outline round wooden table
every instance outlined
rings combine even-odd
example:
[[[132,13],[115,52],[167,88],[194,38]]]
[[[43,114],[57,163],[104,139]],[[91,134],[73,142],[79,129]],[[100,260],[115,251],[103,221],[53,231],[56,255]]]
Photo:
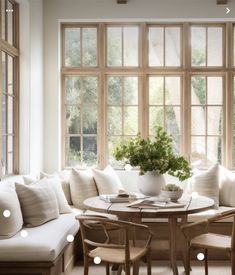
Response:
[[[103,213],[117,215],[119,219],[126,220],[131,220],[140,218],[168,218],[169,224],[170,234],[169,238],[170,242],[170,259],[173,272],[174,275],[178,275],[178,271],[176,259],[176,251],[177,247],[176,238],[178,224],[182,225],[187,223],[188,214],[191,214],[201,212],[213,208],[214,204],[213,200],[206,197],[198,196],[197,198],[193,198],[190,196],[184,196],[178,201],[186,206],[181,208],[153,209],[149,209],[133,208],[126,206],[130,203],[112,203],[106,202],[102,200],[98,197],[93,197],[85,200],[83,203],[87,209]],[[186,244],[185,241],[181,248],[184,263],[185,265],[187,255]]]

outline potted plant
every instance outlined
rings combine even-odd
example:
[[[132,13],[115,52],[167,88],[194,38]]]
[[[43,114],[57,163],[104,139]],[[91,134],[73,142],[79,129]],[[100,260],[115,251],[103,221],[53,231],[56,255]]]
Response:
[[[165,184],[164,178],[162,175],[166,173],[176,177],[181,181],[185,180],[191,176],[191,169],[186,159],[182,156],[177,155],[173,152],[172,143],[172,139],[162,127],[156,125],[156,133],[154,139],[146,138],[141,137],[139,133],[137,137],[130,140],[126,142],[121,143],[115,147],[113,153],[114,157],[118,160],[124,160],[125,163],[130,165],[134,167],[138,167],[140,172],[139,173],[140,175],[138,184],[141,192],[147,195],[158,195]]]

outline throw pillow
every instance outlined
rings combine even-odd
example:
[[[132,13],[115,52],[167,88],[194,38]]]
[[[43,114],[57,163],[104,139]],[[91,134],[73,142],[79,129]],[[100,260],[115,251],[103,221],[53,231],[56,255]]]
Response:
[[[2,239],[9,238],[13,236],[22,228],[23,224],[23,219],[19,201],[15,189],[15,184],[12,183],[2,182],[0,184],[0,239]],[[7,216],[3,215],[5,214],[9,214]]]
[[[84,209],[83,201],[89,197],[93,197],[98,195],[97,189],[95,184],[91,170],[85,170],[85,171],[72,168],[72,169],[70,177],[70,182],[71,194],[73,205],[77,208]]]
[[[55,177],[51,178],[45,178],[43,179],[32,183],[32,185],[36,185],[43,186],[43,185],[51,187],[55,193],[57,200],[59,208],[59,212],[60,214],[71,213],[71,209],[70,206],[69,206],[63,191],[59,177]]]
[[[217,164],[208,169],[207,171],[204,171],[195,175],[193,175],[190,181],[191,188],[191,192],[198,192],[199,195],[208,197],[214,200],[215,206],[215,208],[218,208],[219,204],[219,165]]]
[[[220,205],[227,206],[235,207],[235,177],[234,173],[233,173],[224,167],[220,165],[219,170],[219,199]]]
[[[69,205],[72,205],[72,202],[70,188],[69,180],[70,176],[70,171],[68,170],[64,170],[62,171],[56,172],[52,174],[50,174],[42,172],[40,174],[40,179],[44,178],[47,177],[45,178],[59,177],[60,181],[61,181],[61,185],[66,198]]]
[[[114,170],[109,164],[104,170],[99,170],[94,168],[92,169],[94,178],[98,189],[99,195],[107,194],[111,194],[118,193],[120,189],[121,190],[125,190],[118,176]]]
[[[23,184],[16,183],[16,192],[17,192],[21,207],[24,221],[27,227],[32,227],[37,226],[59,217],[59,210],[55,193],[52,187],[46,186],[42,186],[32,185],[28,186]]]

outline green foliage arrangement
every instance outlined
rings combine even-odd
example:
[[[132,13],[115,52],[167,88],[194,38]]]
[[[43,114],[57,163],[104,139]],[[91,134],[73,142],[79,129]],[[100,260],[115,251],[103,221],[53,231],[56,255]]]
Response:
[[[156,134],[153,141],[149,138],[143,139],[140,135],[126,142],[121,143],[115,147],[113,153],[114,157],[118,160],[124,160],[125,163],[140,169],[140,175],[142,175],[149,171],[155,171],[161,174],[167,173],[178,178],[181,182],[191,176],[191,169],[188,162],[183,156],[179,156],[174,153],[172,147],[172,138],[164,131],[162,127],[156,125]]]
[[[166,184],[164,188],[162,189],[165,191],[181,191],[182,189],[178,186],[175,184]]]

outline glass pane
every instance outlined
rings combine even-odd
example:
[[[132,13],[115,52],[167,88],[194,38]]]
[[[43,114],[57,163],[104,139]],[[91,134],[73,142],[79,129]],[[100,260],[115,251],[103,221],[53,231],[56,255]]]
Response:
[[[80,104],[81,90],[81,78],[76,76],[67,76],[69,77],[65,77],[65,97],[66,103],[73,104]]]
[[[169,134],[173,136],[176,135],[180,135],[180,107],[167,107],[166,110],[166,129]]]
[[[8,85],[7,90],[8,88],[7,92],[10,94],[14,93],[13,92],[13,59],[12,57],[8,55],[7,57],[8,61],[8,72],[7,76],[8,80]]]
[[[13,138],[12,136],[8,136],[7,139],[8,139],[8,143],[7,145],[8,149],[6,150],[8,150],[7,155],[7,174],[12,174],[13,172]]]
[[[123,46],[124,54],[123,52],[124,58],[124,66],[138,66],[138,47],[139,41],[138,43],[139,37],[139,32],[138,27],[124,27],[123,30]]]
[[[74,166],[80,162],[81,162],[81,154],[80,149],[81,151],[81,146],[80,137],[76,137],[72,136],[74,137],[68,137],[66,140],[66,157],[67,157],[66,161],[66,165],[69,166]]]
[[[205,137],[191,137],[191,165],[195,167],[201,167],[206,166],[206,152],[205,141]]]
[[[124,107],[124,135],[136,135],[138,132],[138,107]]]
[[[83,161],[88,165],[92,165],[96,164],[97,160],[97,140],[96,136],[91,136],[87,137],[84,137],[83,140]]]
[[[6,71],[6,55],[3,51],[2,53],[2,92],[5,93],[7,92],[7,86],[6,88],[7,83],[6,82],[7,78]]]
[[[150,135],[155,135],[155,128],[158,124],[159,125],[163,127],[164,127],[164,114],[163,107],[149,107],[149,131]]]
[[[223,54],[223,30],[220,26],[220,28],[219,28],[212,27],[208,28],[208,36],[207,63],[208,66],[222,66]]]
[[[180,66],[181,57],[180,46],[181,46],[180,29],[179,27],[172,27],[170,28],[165,28],[165,66]]]
[[[165,77],[165,104],[168,105],[180,105],[181,95],[180,97],[181,92],[181,88],[180,77]]]
[[[206,79],[205,77],[195,76],[191,78],[191,104],[193,105],[197,105],[206,104]]]
[[[149,30],[149,66],[163,66],[164,64],[164,29],[161,27],[150,27]]]
[[[82,31],[82,55],[83,61],[82,59],[83,66],[97,66],[97,29],[95,28],[83,28]]]
[[[218,162],[221,163],[222,157],[222,141],[221,137],[208,137],[207,140],[207,164],[208,166],[214,164]]]
[[[108,110],[108,135],[122,135],[122,108],[120,107],[109,107]]]
[[[122,78],[120,77],[109,77],[108,80],[108,104],[111,105],[121,105],[122,103]]]
[[[108,66],[122,66],[122,28],[120,27],[108,27],[107,30],[107,58]]]
[[[164,78],[162,77],[149,77],[149,105],[163,105],[164,101],[163,103],[164,84]]]
[[[192,66],[205,66],[206,64],[206,28],[204,27],[191,27],[191,60]]]
[[[222,135],[223,131],[223,127],[222,110],[222,106],[220,107],[208,107],[207,110],[207,115],[208,135]]]
[[[97,104],[97,78],[95,77],[84,77],[83,80],[83,104]]]
[[[6,104],[7,96],[5,95],[3,95],[2,98],[2,133],[5,134],[7,133],[7,123],[6,118],[7,120],[6,109],[7,111]]]
[[[222,77],[208,77],[207,80],[207,94],[208,98],[207,100],[207,104],[211,105],[216,104],[222,105],[223,103],[223,92]]]
[[[2,164],[1,162],[2,166],[3,174],[6,174],[7,158],[7,136],[2,136],[2,158],[1,160]]]
[[[83,105],[83,134],[96,134],[97,132],[97,105],[87,104],[88,105]]]
[[[8,133],[11,133],[9,134],[13,133],[13,108],[14,110],[13,103],[13,98],[10,96],[7,97],[8,101],[7,117],[8,123],[7,128]]]
[[[81,65],[81,57],[80,42],[81,44],[80,37],[80,28],[66,28],[65,31],[65,39],[64,37],[65,45],[65,66],[78,67],[82,66]]]
[[[1,15],[1,21],[2,27],[1,25],[2,33],[2,39],[5,40],[6,40],[5,35],[5,23],[6,25],[5,20],[5,9],[6,11],[5,4],[5,0],[1,0],[1,12],[2,10]]]
[[[113,136],[109,137],[108,142],[108,147],[109,163],[110,165],[115,168],[123,169],[124,167],[124,162],[122,161],[117,161],[113,155],[112,153],[114,148],[122,141],[122,137],[111,137]]]
[[[123,93],[124,103],[126,105],[138,105],[138,78],[136,77],[125,77],[124,80],[124,95]]]
[[[206,115],[204,107],[203,106],[201,107],[192,107],[191,110],[191,134],[194,135],[205,135],[206,123]]]
[[[7,10],[6,14],[7,18],[7,40],[9,44],[13,45],[13,12],[14,12],[12,3],[9,1],[7,1]]]
[[[80,112],[80,108],[76,106],[72,105],[73,106],[67,106],[66,109],[66,133],[75,134],[79,134],[81,130],[81,123]]]

